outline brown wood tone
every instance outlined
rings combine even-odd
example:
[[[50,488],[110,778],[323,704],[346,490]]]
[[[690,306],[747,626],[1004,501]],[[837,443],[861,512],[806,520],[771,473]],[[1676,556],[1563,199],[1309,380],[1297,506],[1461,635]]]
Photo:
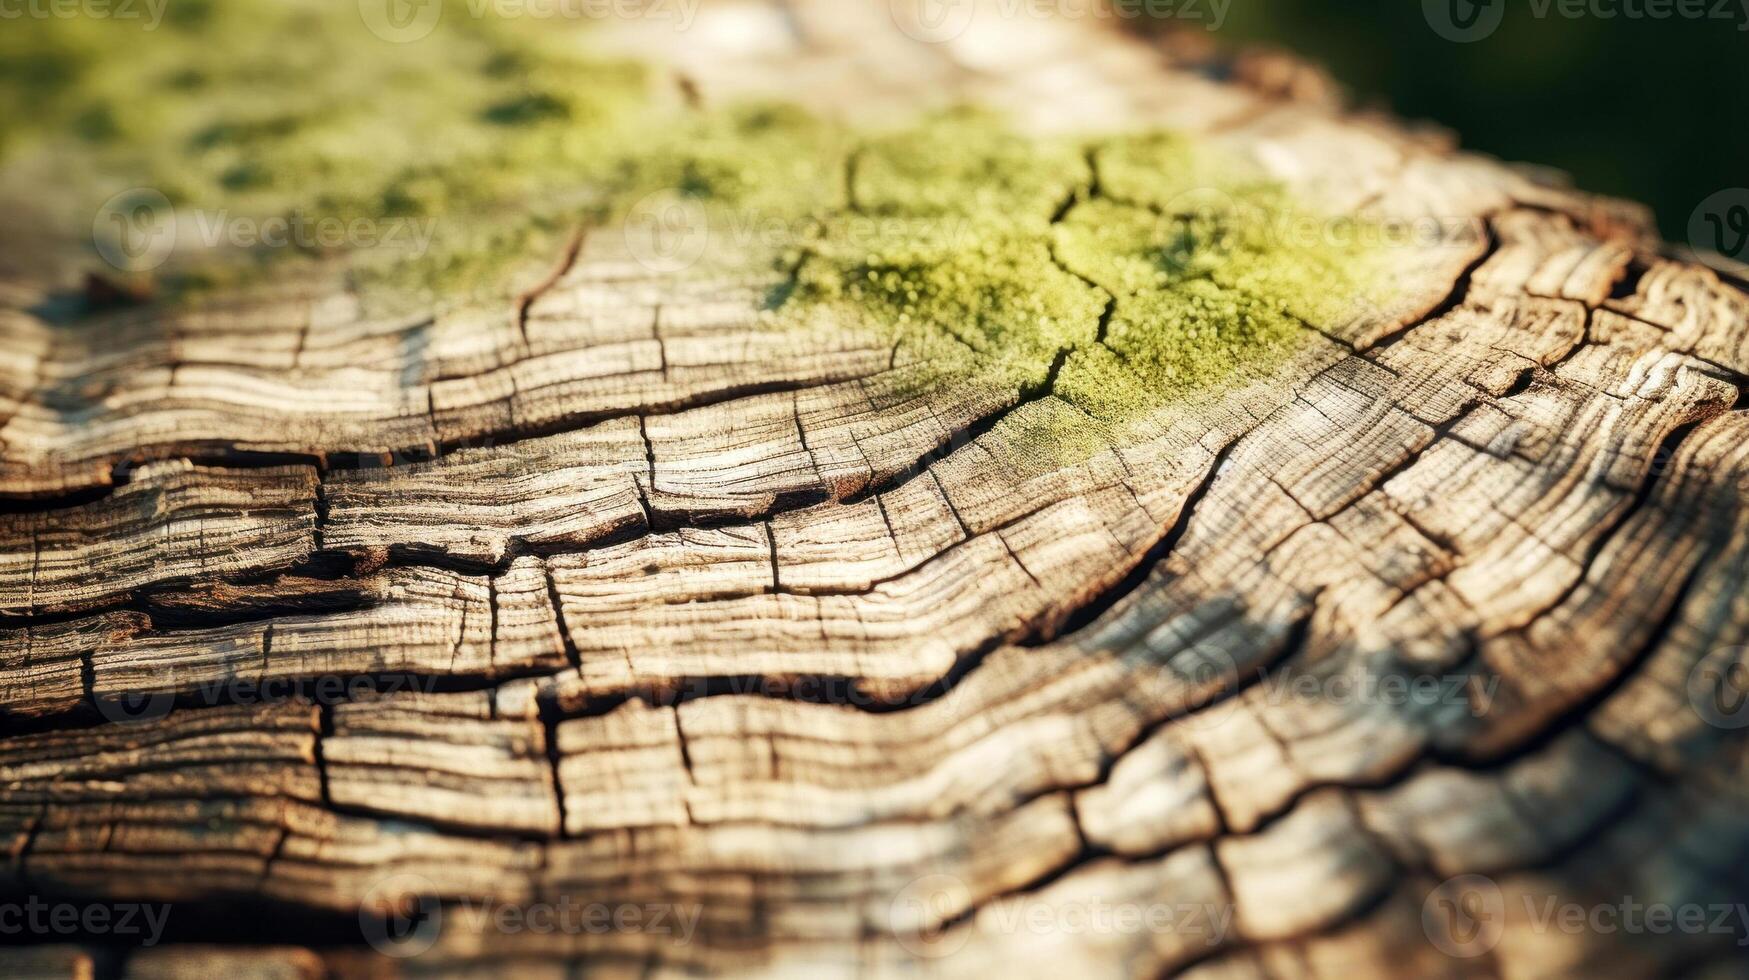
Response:
[[[611,228],[588,235],[574,262],[518,309],[373,319],[342,285],[256,289],[181,312],[121,310],[61,327],[14,310],[0,322],[0,899],[171,903],[166,944],[131,951],[88,942],[0,949],[0,974],[186,976],[747,974],[1279,978],[1737,975],[1749,895],[1749,748],[1731,686],[1749,667],[1749,297],[1741,283],[1665,256],[1639,209],[1561,189],[1376,116],[1349,114],[1291,60],[1254,57],[1221,77],[1095,20],[984,19],[950,43],[925,44],[896,29],[886,2],[705,3],[691,33],[617,40],[671,61],[699,99],[768,92],[872,120],[970,99],[1042,132],[1178,127],[1277,165],[1281,180],[1338,212],[1366,205],[1474,232],[1398,255],[1393,303],[1309,315],[1309,342],[1271,377],[1160,409],[1122,441],[1061,463],[1023,451],[1026,434],[1061,429],[1076,410],[1050,392],[912,385],[904,358],[849,327],[828,340],[762,332],[751,313],[770,282],[673,283],[641,272]],[[1567,928],[1569,910],[1624,905],[1704,909],[1704,929]]]

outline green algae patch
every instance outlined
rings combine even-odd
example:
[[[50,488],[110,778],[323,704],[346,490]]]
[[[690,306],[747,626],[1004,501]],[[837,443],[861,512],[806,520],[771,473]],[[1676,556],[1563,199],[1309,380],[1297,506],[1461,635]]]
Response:
[[[930,327],[951,334],[977,355],[948,361],[960,372],[998,372],[1032,395],[1053,369],[1052,392],[1083,413],[1086,427],[1113,431],[1164,405],[1208,389],[1267,376],[1311,337],[1306,320],[1340,315],[1381,292],[1378,254],[1354,221],[1327,218],[1298,204],[1254,165],[1174,133],[1148,133],[1082,145],[1020,137],[986,114],[961,111],[868,142],[852,166],[852,199],[862,213],[905,216],[931,222],[928,235],[862,248],[838,245],[829,226],[796,300],[848,299],[898,328]]]
[[[1296,204],[1282,189],[1247,176],[1221,178],[1244,168],[1205,162],[1179,137],[1126,142],[1119,186],[1147,205],[1100,198],[1075,205],[1054,228],[1055,252],[1066,268],[1107,290],[1115,300],[1102,344],[1111,353],[1072,361],[1058,383],[1059,391],[1098,418],[1121,422],[1150,407],[1208,388],[1266,377],[1312,335],[1308,322],[1333,323],[1384,299],[1388,286],[1382,249],[1359,219],[1325,217]],[[1143,147],[1158,151],[1153,170],[1141,165]],[[1109,179],[1104,165],[1113,156],[1101,152],[1101,187]],[[1196,186],[1203,179],[1226,180],[1219,184]],[[1177,206],[1153,205],[1169,197]]]
[[[770,282],[760,330],[866,332],[904,351],[911,394],[966,385],[1050,404],[1027,412],[1021,439],[1058,464],[1091,453],[1158,408],[1271,374],[1312,335],[1305,322],[1333,322],[1382,292],[1384,255],[1359,222],[1326,218],[1301,205],[1255,165],[1173,132],[1144,133],[1089,142],[1023,135],[989,112],[961,110],[930,115],[903,129],[867,134],[778,103],[689,107],[648,67],[591,54],[580,26],[476,19],[454,5],[428,38],[388,45],[365,30],[350,4],[233,2],[174,4],[178,16],[147,38],[128,25],[91,19],[18,21],[0,43],[0,156],[43,151],[78,164],[65,168],[86,227],[104,197],[126,187],[158,188],[178,210],[214,217],[305,215],[351,223],[425,222],[433,234],[417,249],[303,247],[256,249],[165,266],[186,283],[220,284],[295,260],[341,258],[373,289],[448,302],[502,302],[518,264],[552,257],[579,226],[622,237],[653,277],[685,282]]]
[[[449,3],[432,34],[410,44],[390,44],[368,30],[355,5],[341,3],[177,0],[157,31],[117,18],[26,18],[7,23],[0,46],[0,157],[40,153],[67,164],[58,208],[86,229],[118,190],[149,187],[170,203],[180,231],[174,257],[157,275],[226,281],[257,262],[371,251],[385,268],[427,264],[426,280],[442,276],[464,289],[476,284],[469,271],[489,279],[532,241],[543,241],[551,199],[562,191],[606,184],[621,155],[618,151],[653,102],[651,73],[639,64],[584,54],[571,27],[471,17],[464,0]],[[254,230],[271,220],[335,234],[291,234],[267,249],[254,242]],[[390,225],[414,224],[429,230],[418,250],[383,248]]]
[[[1199,280],[1118,302],[1102,345],[1081,349],[1066,364],[1055,386],[1058,394],[1093,417],[1116,427],[1134,421],[1150,410],[1229,384],[1267,377],[1306,342],[1307,332],[1299,322],[1255,297]]]
[[[1239,155],[1215,150],[1182,133],[1156,131],[1116,137],[1101,141],[1093,152],[1102,197],[1171,214],[1206,210],[1214,200],[1267,206],[1282,199],[1282,190],[1258,165]]]
[[[845,210],[844,161],[852,146],[848,133],[791,105],[757,103],[731,105],[709,112],[683,113],[646,132],[618,151],[607,196],[622,207],[649,193],[667,191],[734,213],[719,214],[715,226],[733,235],[740,231],[730,221],[738,216],[749,229],[773,220],[793,227],[808,219],[822,220]]]
[[[877,216],[963,218],[983,224],[1006,225],[1041,225],[1047,223],[1068,195],[1089,184],[1092,175],[1083,147],[1066,141],[1033,139],[1013,133],[1001,118],[969,109],[934,116],[913,128],[871,139],[854,158],[853,199],[859,212]]]
[[[1046,371],[1061,351],[1091,341],[1105,300],[1096,291],[1055,264],[1043,236],[964,229],[966,235],[873,241],[845,235],[842,224],[829,227],[801,273],[794,303],[841,301],[860,308],[894,330],[936,332],[950,336],[976,354],[979,364],[1011,374],[1022,387],[1042,383]]]

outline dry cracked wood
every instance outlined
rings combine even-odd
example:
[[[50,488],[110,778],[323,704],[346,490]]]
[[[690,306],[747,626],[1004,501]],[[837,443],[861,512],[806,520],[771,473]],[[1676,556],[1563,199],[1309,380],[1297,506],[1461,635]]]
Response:
[[[881,115],[966,99],[1005,109],[1036,130],[1178,127],[1227,144],[1337,211],[1364,205],[1475,232],[1399,254],[1393,303],[1301,310],[1310,341],[1271,378],[1160,409],[1131,437],[1068,464],[1027,452],[1028,434],[1074,426],[1077,409],[1048,390],[915,386],[904,355],[847,326],[834,340],[761,332],[752,311],[772,283],[740,275],[680,285],[645,272],[608,227],[523,308],[371,321],[344,287],[298,283],[177,311],[121,312],[62,328],[14,311],[0,321],[0,716],[0,823],[4,892],[173,903],[173,945],[131,952],[72,945],[0,951],[3,971],[310,975],[388,968],[362,940],[398,900],[441,903],[434,947],[394,967],[417,974],[711,971],[1240,977],[1734,975],[1744,927],[1651,933],[1549,926],[1548,903],[1733,907],[1747,897],[1746,743],[1721,685],[1748,669],[1749,294],[1710,271],[1666,259],[1635,209],[1538,184],[1510,169],[1313,99],[1253,61],[1219,84],[1095,23],[986,18],[950,44],[923,44],[894,29],[885,4],[706,5],[703,29],[661,50],[706,98],[775,90],[829,112]],[[644,916],[621,929],[496,927],[485,903],[522,910],[599,902]]]

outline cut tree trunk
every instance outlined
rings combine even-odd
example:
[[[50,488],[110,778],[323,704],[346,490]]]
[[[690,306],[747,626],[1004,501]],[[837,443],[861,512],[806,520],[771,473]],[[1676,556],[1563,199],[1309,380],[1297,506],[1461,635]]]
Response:
[[[1405,265],[1395,306],[1332,318],[1275,378],[1161,411],[1148,435],[1060,467],[1021,459],[1018,438],[1071,410],[1050,392],[943,391],[877,399],[891,351],[776,345],[741,332],[763,286],[663,294],[604,228],[540,291],[502,315],[366,320],[345,288],[299,282],[188,313],[123,311],[55,328],[15,310],[0,323],[0,712],[0,831],[9,842],[4,894],[172,903],[168,944],[136,951],[75,944],[0,951],[0,973],[125,967],[143,974],[671,970],[1240,977],[1734,975],[1744,923],[1713,914],[1747,898],[1746,743],[1730,697],[1748,659],[1749,301],[1741,283],[1666,256],[1640,209],[1579,194],[1331,101],[1315,73],[1275,56],[1208,65],[1088,21],[987,18],[946,44],[898,32],[886,5],[818,1],[702,8],[696,30],[656,38],[696,99],[766,92],[868,119],[968,100],[1003,110],[1034,131],[1178,128],[1273,164],[1283,182],[1339,211],[1366,204],[1474,229]],[[1568,928],[1564,907],[1704,906],[1706,929]],[[506,927],[488,911],[541,907],[620,914],[617,928]],[[370,679],[369,689],[317,690],[335,677]],[[295,696],[236,695],[239,682]]]

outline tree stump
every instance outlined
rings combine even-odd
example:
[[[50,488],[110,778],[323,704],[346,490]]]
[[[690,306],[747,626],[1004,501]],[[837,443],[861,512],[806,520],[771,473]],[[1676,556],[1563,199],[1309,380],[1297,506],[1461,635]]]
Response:
[[[344,282],[294,280],[178,308],[122,309],[51,327],[16,302],[3,319],[0,541],[0,811],[7,895],[171,904],[163,945],[125,950],[101,937],[0,952],[4,972],[473,974],[481,971],[1262,977],[1734,975],[1744,937],[1745,751],[1749,537],[1749,298],[1743,282],[1668,256],[1641,209],[1552,186],[1540,175],[1462,153],[1440,134],[1345,110],[1310,71],[1282,58],[1189,59],[1099,21],[984,16],[942,40],[920,39],[886,3],[707,4],[693,32],[617,27],[614,43],[668,59],[694,101],[773,93],[824,113],[895,117],[966,101],[1007,113],[1030,133],[1172,129],[1220,144],[1336,214],[1367,208],[1442,234],[1392,251],[1390,302],[1331,304],[1303,317],[1303,343],[1267,371],[1158,408],[1121,438],[1055,457],[1037,439],[1080,426],[1053,383],[905,389],[903,350],[865,345],[856,332],[772,339],[747,325],[780,276],[679,282],[648,272],[626,227],[587,228],[536,287],[498,310],[366,317]],[[1629,904],[1705,910],[1703,927],[1638,927],[1592,914]]]

